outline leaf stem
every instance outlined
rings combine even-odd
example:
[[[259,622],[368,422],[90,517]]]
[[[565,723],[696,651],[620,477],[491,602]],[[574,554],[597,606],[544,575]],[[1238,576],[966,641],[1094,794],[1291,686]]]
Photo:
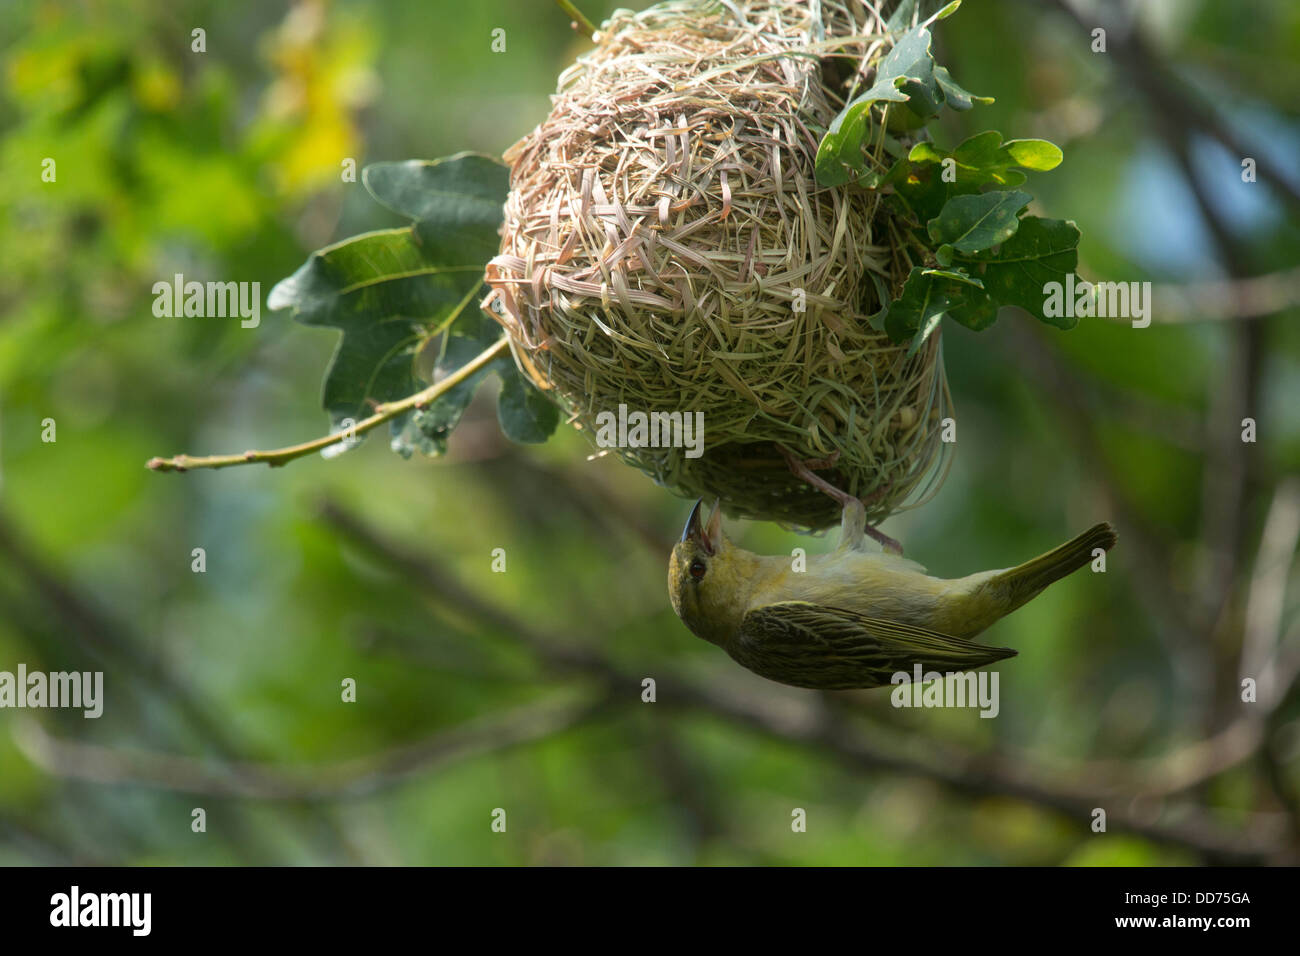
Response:
[[[556,0],[557,5],[580,27],[584,30],[589,37],[593,36],[598,30],[576,7],[570,0]]]
[[[369,431],[409,410],[426,406],[504,354],[508,347],[508,338],[504,336],[468,363],[438,382],[406,398],[376,405],[374,414],[347,430],[321,437],[305,443],[267,451],[247,451],[240,454],[195,457],[182,454],[170,458],[156,457],[147,461],[147,467],[158,472],[182,472],[199,468],[215,469],[247,464],[264,463],[272,467],[278,467],[298,458],[337,444]]]

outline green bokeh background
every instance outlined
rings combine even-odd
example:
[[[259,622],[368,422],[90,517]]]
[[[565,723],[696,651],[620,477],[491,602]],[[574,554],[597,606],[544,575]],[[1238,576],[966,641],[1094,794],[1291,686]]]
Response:
[[[151,285],[169,277],[260,282],[263,296],[321,244],[399,222],[340,176],[340,162],[436,157],[471,148],[497,155],[544,117],[557,73],[586,47],[554,5],[536,0],[332,2],[12,2],[0,11],[0,668],[105,670],[105,716],[0,710],[0,863],[323,864],[1164,864],[1215,861],[1197,849],[1088,827],[1089,819],[991,788],[969,792],[920,774],[849,765],[816,748],[674,703],[673,676],[793,717],[826,713],[848,734],[940,755],[948,748],[1022,767],[1078,769],[1093,760],[1141,763],[1213,734],[1240,716],[1236,664],[1261,532],[1300,460],[1300,349],[1293,306],[1260,320],[1247,394],[1260,439],[1214,457],[1233,416],[1216,401],[1231,389],[1245,323],[1160,310],[1148,330],[1094,320],[1061,334],[1011,312],[979,336],[949,324],[942,334],[960,424],[954,468],[937,499],[884,525],[934,573],[953,576],[1031,558],[1097,520],[1114,519],[1122,537],[1104,575],[1077,574],[995,627],[987,639],[1022,652],[1001,668],[1002,713],[893,710],[884,692],[817,696],[749,676],[678,623],[664,595],[666,551],[689,506],[563,428],[545,447],[515,447],[501,439],[487,387],[439,460],[401,460],[375,439],[337,459],[179,475],[146,471],[149,456],[277,447],[321,434],[320,380],[337,335],[265,311],[255,331],[229,319],[156,319]],[[1053,4],[974,0],[935,30],[941,58],[964,86],[998,102],[944,122],[947,147],[980,128],[1056,140],[1067,156],[1059,170],[1030,178],[1042,212],[1079,223],[1084,276],[1183,285],[1224,278],[1222,259],[1135,80]],[[504,612],[659,682],[659,703],[641,704],[639,683],[614,688],[624,702],[548,738],[439,764],[358,797],[277,801],[177,792],[147,782],[84,778],[96,759],[154,753],[193,758],[217,774],[234,758],[307,772],[391,749],[536,702],[582,697],[594,682],[542,666],[512,631],[461,614],[321,519],[328,500],[441,567]],[[1284,0],[1238,6],[1185,0],[1143,4],[1139,21],[1154,56],[1244,139],[1293,173],[1300,142],[1300,7]],[[1258,828],[1294,840],[1286,802],[1300,784],[1300,703],[1292,697],[1268,724],[1270,762],[1250,758],[1150,811],[1155,822],[1179,820],[1183,801],[1229,832]],[[1300,248],[1295,209],[1265,183],[1241,183],[1240,157],[1198,138],[1191,163],[1252,275],[1295,269]],[[834,544],[751,523],[730,529],[744,547],[774,553]],[[50,736],[91,746],[72,774],[60,774],[33,755],[33,720]],[[1281,619],[1294,643],[1300,586],[1286,569]],[[1220,508],[1239,519],[1239,531],[1213,540]],[[1215,481],[1245,461],[1239,496]],[[1218,566],[1214,540],[1231,540],[1233,561]],[[506,549],[507,573],[490,573],[493,548]],[[340,702],[341,679],[357,681],[357,702]],[[794,807],[808,811],[807,833],[790,830]],[[207,810],[207,832],[191,832],[192,808]],[[190,571],[194,547],[206,549],[206,573]],[[507,810],[507,833],[491,831],[493,809]],[[206,53],[191,52],[193,28],[206,30]],[[506,52],[490,51],[493,29],[506,29]],[[56,182],[41,181],[44,158],[57,161]],[[593,20],[615,6],[580,0]],[[56,420],[57,442],[42,442],[43,420]]]

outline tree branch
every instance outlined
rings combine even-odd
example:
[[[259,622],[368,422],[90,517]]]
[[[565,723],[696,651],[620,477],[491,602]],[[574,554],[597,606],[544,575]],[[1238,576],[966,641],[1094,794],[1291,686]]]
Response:
[[[1111,48],[1136,87],[1149,102],[1153,117],[1172,123],[1186,130],[1194,129],[1217,141],[1237,157],[1256,157],[1258,177],[1271,185],[1295,207],[1300,207],[1300,188],[1290,181],[1268,159],[1246,146],[1224,122],[1213,105],[1191,98],[1150,51],[1144,39],[1131,21],[1103,23],[1089,18],[1069,0],[1049,0],[1054,6],[1087,32],[1097,27],[1105,27]]]
[[[12,732],[16,745],[30,761],[53,775],[111,785],[132,785],[211,796],[278,801],[320,801],[363,797],[456,762],[547,738],[585,722],[603,712],[609,704],[609,695],[584,695],[575,702],[571,693],[563,700],[531,704],[482,721],[442,731],[427,738],[377,754],[317,767],[294,768],[249,762],[212,763],[183,756],[144,751],[129,751],[78,742],[49,734],[37,720],[17,721]]]
[[[425,407],[505,353],[508,348],[508,339],[504,336],[467,364],[438,382],[404,399],[375,405],[375,413],[349,429],[296,445],[268,451],[251,450],[236,454],[197,457],[183,454],[168,458],[154,457],[146,463],[147,468],[159,472],[183,472],[195,469],[215,469],[248,464],[264,463],[272,467],[282,466],[293,460],[355,438],[411,410]]]
[[[1153,297],[1161,302],[1159,313],[1152,312],[1153,321],[1164,324],[1187,323],[1201,321],[1235,321],[1270,315],[1300,305],[1300,267],[1272,273],[1231,279],[1182,284],[1166,283],[1155,285]],[[1122,318],[1115,321],[1127,322],[1132,320]]]
[[[556,0],[557,5],[572,19],[575,28],[580,28],[589,39],[598,32],[596,27],[584,16],[570,0]]]

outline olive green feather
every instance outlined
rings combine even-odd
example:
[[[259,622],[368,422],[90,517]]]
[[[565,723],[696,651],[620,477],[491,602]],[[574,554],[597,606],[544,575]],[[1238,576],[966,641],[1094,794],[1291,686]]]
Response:
[[[802,602],[786,602],[757,608],[745,614],[735,640],[724,646],[734,660],[757,674],[793,686],[821,689],[857,689],[888,685],[896,672],[911,675],[916,664],[924,671],[954,672],[974,669],[1016,655],[1013,649],[985,646],[920,627],[867,617],[848,610]]]

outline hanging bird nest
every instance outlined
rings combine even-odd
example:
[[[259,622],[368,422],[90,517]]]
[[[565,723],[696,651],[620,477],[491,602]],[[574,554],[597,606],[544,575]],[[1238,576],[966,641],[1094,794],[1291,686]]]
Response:
[[[719,497],[729,513],[818,529],[838,520],[840,505],[793,474],[786,454],[813,464],[821,479],[866,501],[873,521],[922,502],[936,490],[945,469],[939,422],[951,412],[937,333],[912,357],[868,321],[902,287],[916,257],[874,193],[857,187],[823,188],[813,178],[818,139],[843,105],[844,81],[882,53],[879,15],[860,0],[669,0],[638,14],[621,10],[602,26],[594,49],[561,75],[550,116],[505,155],[512,168],[500,253],[487,268],[491,294],[483,305],[508,331],[516,361],[537,386],[556,398],[577,426],[596,440],[600,412],[703,412],[704,453],[696,458],[680,447],[622,447],[610,450],[685,497]]]

